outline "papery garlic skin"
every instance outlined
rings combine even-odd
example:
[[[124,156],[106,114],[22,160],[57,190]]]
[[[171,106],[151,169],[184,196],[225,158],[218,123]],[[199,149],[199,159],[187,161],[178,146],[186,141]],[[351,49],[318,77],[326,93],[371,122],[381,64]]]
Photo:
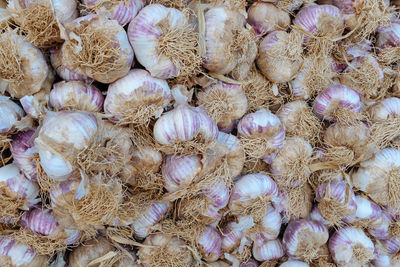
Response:
[[[289,260],[285,262],[278,266],[281,267],[309,267],[309,265],[301,261],[291,260]]]
[[[368,114],[369,112],[371,118],[374,122],[379,121],[391,119],[400,115],[400,98],[394,97],[390,97],[382,100],[374,104],[368,108]]]
[[[351,178],[354,187],[368,194],[368,196],[378,204],[387,206],[390,205],[397,205],[399,201],[398,190],[398,184],[397,182],[400,165],[400,151],[392,148],[386,148],[374,155],[371,159],[361,162],[359,167],[356,171],[352,173]]]
[[[297,187],[290,187],[284,188],[279,191],[279,195],[273,202],[274,208],[281,212],[283,219],[283,223],[287,223],[288,221],[292,219],[307,218],[312,210],[312,203],[314,199],[314,195],[311,188],[309,184],[305,184]]]
[[[221,255],[221,241],[222,243],[221,237],[217,229],[213,227],[209,226],[207,226],[203,232],[197,240],[197,245],[199,248],[203,258],[204,259],[208,262],[214,262],[218,260],[218,259]]]
[[[295,25],[297,25],[307,32],[314,35],[319,36],[340,36],[344,30],[344,18],[340,10],[336,7],[332,5],[310,5],[302,8],[296,16],[294,22]]]
[[[390,238],[390,231],[391,221],[388,217],[385,212],[382,212],[382,216],[377,220],[377,223],[368,227],[368,231],[370,235],[378,239],[386,239]]]
[[[106,113],[113,115],[112,120],[122,123],[137,123],[141,120],[148,120],[152,117],[159,117],[172,98],[168,83],[164,80],[152,77],[149,72],[141,69],[133,69],[125,76],[109,85],[106,97],[104,103],[104,109]],[[155,107],[146,112],[146,106]],[[134,114],[135,111],[139,114]]]
[[[235,177],[239,175],[242,171],[245,159],[244,150],[242,145],[241,144],[239,139],[234,135],[225,133],[220,131],[217,140],[219,144],[222,144],[228,148],[228,154],[226,155],[228,163],[229,167],[230,165],[229,173],[231,177]]]
[[[261,224],[256,225],[259,227],[259,231],[256,233],[255,237],[252,237],[254,244],[263,245],[261,244],[267,240],[272,240],[277,239],[280,232],[281,227],[282,223],[282,218],[280,214],[276,209],[271,206],[269,206],[267,211],[265,215],[262,219]]]
[[[32,45],[26,38],[14,32],[7,31],[0,34],[1,49],[5,49],[1,52],[8,57],[12,57],[13,64],[9,63],[11,62],[5,63],[8,59],[4,58],[4,63],[0,65],[3,69],[3,73],[0,77],[1,91],[7,91],[12,97],[21,98],[26,95],[31,95],[37,92],[41,89],[45,82],[49,72],[50,71],[44,56],[40,50]]]
[[[326,226],[328,229],[333,226],[333,224],[325,219],[322,215],[317,205],[315,206],[314,206],[309,215],[308,219],[311,220],[316,221]]]
[[[212,119],[216,122],[219,127],[229,127],[236,120],[241,118],[246,113],[248,105],[247,99],[242,87],[242,86],[235,84],[230,84],[219,81],[215,83],[202,89],[197,92],[197,104],[205,109]]]
[[[345,221],[350,224],[353,223],[356,225],[361,221],[365,221],[367,225],[368,228],[372,227],[377,226],[381,223],[381,217],[384,216],[381,208],[376,204],[366,198],[363,197],[357,194],[354,198],[355,203],[357,208],[354,214],[350,215],[349,217],[345,218]]]
[[[13,129],[15,125],[25,114],[24,110],[18,105],[12,101],[12,100],[5,96],[0,96],[0,134],[8,133],[9,132]]]
[[[252,251],[253,255],[254,258],[259,261],[266,261],[270,260],[279,259],[285,255],[284,250],[280,240],[276,239],[277,240],[273,240],[267,241],[261,245],[253,245]]]
[[[138,238],[143,239],[147,236],[149,231],[152,226],[162,219],[162,217],[166,214],[170,207],[170,203],[168,202],[155,202],[151,204],[151,205],[140,217],[133,221],[132,225],[133,229],[135,232],[135,236]]]
[[[88,146],[91,140],[97,132],[98,128],[97,118],[91,113],[80,111],[61,111],[54,113],[48,113],[40,130],[38,136],[35,140],[35,145],[38,149],[41,165],[48,176],[53,179],[60,181],[66,180],[73,173],[74,169],[70,162],[69,153],[63,152],[62,148],[66,146],[68,147],[70,153],[74,154],[78,151],[83,149]]]
[[[242,143],[244,146],[246,154],[254,154],[255,157],[263,159],[269,164],[275,156],[277,151],[283,146],[284,142],[285,134],[285,130],[283,126],[278,117],[265,109],[261,109],[254,113],[247,114],[239,121],[237,129],[238,129],[239,139],[242,136],[256,139],[261,138],[265,139],[265,148],[261,147],[262,151],[251,151],[254,150],[250,148],[246,148],[246,143]]]
[[[373,243],[365,234],[362,230],[356,228],[350,227],[344,227],[335,232],[329,241],[329,250],[335,263],[339,265],[357,264],[361,266],[367,263],[374,258],[374,252],[375,248]]]
[[[47,266],[48,259],[47,256],[43,256],[39,255],[31,248],[26,245],[21,243],[16,240],[10,235],[0,236],[0,258],[2,259],[2,263],[7,264],[4,266],[28,267],[40,267]]]
[[[243,176],[236,181],[232,189],[231,195],[229,203],[229,208],[233,214],[243,215],[244,208],[243,206],[247,201],[256,200],[257,198],[268,197],[270,198],[278,196],[278,188],[275,182],[267,175],[260,173],[257,174],[251,174]]]
[[[69,39],[63,43],[62,50],[62,60],[67,66],[71,66],[73,70],[82,75],[82,74],[102,83],[111,83],[124,76],[128,73],[132,65],[134,58],[134,53],[124,29],[114,20],[109,20],[103,16],[93,15],[88,15],[76,19],[65,25]],[[95,53],[96,57],[93,57],[91,53]]]
[[[34,140],[31,139],[36,131],[30,130],[25,132],[21,132],[13,138],[10,149],[13,156],[14,161],[13,161],[24,174],[27,179],[34,181],[36,181],[37,177],[37,169],[35,156],[37,151],[34,145]]]
[[[229,222],[222,231],[222,251],[225,252],[231,252],[237,248],[238,248],[244,237],[245,239],[246,231],[251,228],[255,225],[253,219],[250,217],[242,217],[242,216],[238,218],[238,222]]]
[[[332,84],[326,88],[323,92],[318,95],[314,101],[313,108],[315,114],[320,118],[324,120],[331,121],[335,121],[336,119],[334,113],[339,108],[344,108],[355,113],[360,113],[362,104],[361,101],[361,97],[359,93],[351,88],[343,85],[336,84]]]
[[[217,209],[218,210],[222,209],[226,207],[229,201],[230,195],[230,191],[229,189],[223,181],[219,180],[213,184],[202,190],[202,194],[212,200],[212,201],[211,205]]]
[[[141,173],[151,172],[154,173],[158,172],[163,162],[163,156],[160,151],[158,151],[151,147],[145,147],[147,146],[139,148],[133,151],[132,161],[132,165],[134,166],[136,172]]]
[[[285,30],[289,27],[290,23],[290,18],[289,14],[282,10],[278,9],[275,5],[271,3],[259,2],[254,2],[250,7],[247,12],[248,12],[248,24],[252,25],[257,34],[262,36],[272,31],[277,30]]]
[[[396,17],[391,18],[391,22],[388,26],[380,27],[377,29],[377,33],[376,42],[375,44],[378,48],[383,49],[389,47],[399,47],[400,45],[400,20]]]
[[[319,222],[303,219],[302,219],[289,222],[282,239],[287,255],[295,259],[312,259],[317,255],[313,254],[323,245],[328,241],[329,235],[327,228]]]
[[[89,10],[92,10],[99,14],[105,15],[110,19],[118,21],[119,25],[124,25],[130,22],[146,4],[146,0],[138,0],[120,1],[110,2],[103,0],[84,0],[82,4],[85,4]]]
[[[4,186],[3,192],[10,197],[24,199],[28,202],[24,206],[28,207],[40,201],[37,198],[39,194],[39,187],[37,183],[29,180],[25,178],[25,177],[22,173],[18,168],[16,164],[12,163],[0,168],[0,184]]]
[[[71,81],[67,82],[63,81],[58,83],[53,84],[53,88],[50,93],[49,100],[49,104],[56,110],[79,110],[86,111],[97,112],[101,111],[103,106],[104,98],[100,90],[94,86],[86,84],[80,81]]]
[[[275,83],[283,83],[288,82],[294,78],[300,68],[302,61],[300,50],[296,55],[296,50],[290,51],[286,51],[289,42],[295,42],[290,45],[297,48],[301,48],[302,41],[300,37],[291,41],[292,35],[283,31],[274,31],[265,36],[259,45],[259,53],[256,62],[260,70],[267,79]]]

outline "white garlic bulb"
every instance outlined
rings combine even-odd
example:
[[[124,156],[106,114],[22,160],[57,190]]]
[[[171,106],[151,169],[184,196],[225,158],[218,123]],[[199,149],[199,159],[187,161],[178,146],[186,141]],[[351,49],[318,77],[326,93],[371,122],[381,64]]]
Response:
[[[23,109],[6,96],[0,96],[0,134],[4,134],[8,133],[12,130],[13,130],[15,126],[18,122],[25,114]]]
[[[147,123],[152,117],[159,117],[172,98],[168,84],[165,80],[152,77],[149,72],[141,69],[133,69],[125,76],[110,84],[108,88],[107,95],[104,102],[104,109],[106,113],[113,115],[112,120],[122,124],[134,123],[135,124]]]

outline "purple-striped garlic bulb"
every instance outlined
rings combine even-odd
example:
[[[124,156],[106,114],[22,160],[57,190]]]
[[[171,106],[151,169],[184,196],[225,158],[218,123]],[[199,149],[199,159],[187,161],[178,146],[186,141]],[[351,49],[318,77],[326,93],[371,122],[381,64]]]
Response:
[[[388,254],[394,255],[398,253],[400,249],[400,239],[396,237],[392,238],[378,241],[382,244],[382,245],[385,250],[386,250]]]
[[[312,209],[307,219],[311,220],[316,221],[326,226],[328,229],[334,226],[334,225],[323,217],[318,207],[318,205],[315,205]]]
[[[100,90],[96,87],[92,85],[86,84],[81,81],[63,81],[54,84],[49,96],[49,103],[52,108],[56,110],[78,110],[94,112],[98,112],[102,110],[103,106],[104,98]]]
[[[317,117],[313,113],[311,108],[306,102],[301,100],[290,102],[283,105],[280,108],[276,113],[278,117],[283,125],[285,129],[287,136],[297,136],[306,140],[309,142],[313,142],[314,140],[319,134],[322,129],[321,125]]]
[[[358,121],[350,124],[342,123],[338,122],[330,125],[325,132],[323,142],[325,151],[324,154],[327,160],[340,166],[351,166],[360,161],[366,160],[372,157],[378,150],[376,144],[371,141],[371,129],[363,122]]]
[[[350,186],[344,181],[333,181],[331,182],[323,183],[317,188],[315,197],[318,202],[318,209],[324,219],[331,223],[335,225],[343,225],[342,219],[345,217],[350,216],[356,212],[357,206],[355,200],[355,196],[354,192]]]
[[[222,75],[229,74],[236,80],[242,80],[246,79],[257,55],[257,47],[255,35],[245,27],[246,20],[243,14],[238,10],[231,9],[226,6],[219,5],[211,8],[205,13],[205,59],[203,66],[211,72]]]
[[[97,133],[99,125],[95,116],[91,113],[80,111],[59,111],[61,112],[48,113],[39,132],[38,136],[35,140],[35,145],[38,151],[40,159],[40,163],[47,175],[54,180],[63,181],[75,174],[77,170],[72,161],[75,160],[79,152],[87,147]]]
[[[195,177],[199,175],[203,168],[202,164],[201,159],[198,155],[166,155],[163,164],[161,168],[162,174],[164,181],[164,185],[165,189],[169,192],[175,192],[183,189],[187,187],[191,184]]]
[[[230,177],[234,177],[238,176],[241,172],[243,168],[245,159],[245,156],[243,147],[240,142],[240,141],[236,136],[231,134],[227,134],[223,132],[219,132],[217,140],[219,144],[221,144],[227,147],[228,151],[225,157],[226,157],[227,163],[229,167],[228,171]]]
[[[311,187],[307,184],[296,187],[291,187],[283,188],[279,191],[279,195],[277,199],[273,202],[274,208],[278,210],[282,213],[283,217],[283,223],[287,223],[288,221],[292,219],[307,218],[312,210],[312,204],[314,197]]]
[[[288,260],[283,263],[278,266],[280,267],[308,267],[310,266],[306,263],[301,261],[289,259],[290,260]]]
[[[310,166],[312,160],[312,156],[313,150],[311,146],[308,142],[301,138],[297,137],[291,137],[287,138],[282,148],[278,152],[276,157],[275,157],[270,165],[270,170],[277,183],[282,186],[286,186],[293,187],[301,185],[308,182],[309,177],[311,173]]]
[[[278,239],[274,239],[276,240],[270,240],[266,241],[262,244],[254,244],[252,250],[253,257],[258,261],[262,261],[260,262],[266,261],[277,260],[281,258],[285,255],[284,249],[280,240]]]
[[[14,102],[8,97],[4,96],[0,96],[0,134],[6,134],[10,132],[15,129],[15,127],[25,114],[24,110],[18,105]]]
[[[259,45],[259,53],[256,62],[259,69],[267,79],[275,83],[283,83],[288,82],[295,78],[301,66],[303,60],[302,57],[302,36],[296,32],[288,33],[284,31],[273,31],[263,38]]]
[[[394,255],[390,255],[381,242],[377,241],[375,243],[375,249],[374,258],[371,263],[372,263],[374,267],[384,267],[399,266],[395,264],[395,260],[393,261],[392,262],[393,256]]]
[[[358,57],[352,60],[346,68],[341,74],[339,79],[341,84],[353,88],[362,94],[367,100],[379,98],[383,94],[379,90],[383,83],[384,78],[384,74],[376,59],[370,54],[366,54],[366,55]]]
[[[239,255],[243,253],[244,247],[248,241],[246,235],[247,231],[255,225],[251,217],[239,217],[237,222],[230,222],[223,228],[222,233],[222,243],[221,247],[223,252],[227,252],[230,253],[238,250]]]
[[[50,243],[52,239],[58,242],[63,239],[63,245],[70,245],[78,242],[81,236],[82,232],[78,230],[73,230],[67,229],[59,225],[51,209],[43,208],[38,208],[34,207],[24,213],[20,219],[20,223],[23,228],[29,229],[36,234],[48,237]],[[48,248],[42,248],[43,252],[48,250]],[[37,248],[38,251],[42,252],[40,248]],[[35,248],[35,243],[31,245]]]
[[[385,217],[382,210],[379,205],[378,205],[366,198],[360,195],[357,195],[353,198],[356,205],[356,211],[351,215],[343,219],[346,223],[350,224],[355,227],[361,228],[365,228],[369,229],[370,228],[377,227],[382,224],[382,217]]]
[[[58,76],[60,76],[63,80],[68,81],[82,81],[89,84],[93,82],[93,78],[91,78],[86,75],[81,73],[78,66],[73,67],[72,65],[63,60],[63,54],[65,50],[62,45],[60,48],[56,49],[52,48],[51,50],[50,48],[50,61],[52,66],[56,72]]]
[[[371,159],[360,162],[358,169],[351,174],[351,179],[354,187],[359,190],[365,193],[374,201],[378,204],[384,206],[398,206],[400,199],[399,185],[400,169],[400,151],[393,148],[386,148],[374,155]]]
[[[339,265],[345,265],[343,266],[353,265],[362,266],[370,262],[374,257],[374,252],[375,248],[373,243],[362,230],[352,227],[343,227],[345,228],[338,229],[329,240],[329,250],[335,263]]]
[[[240,177],[234,184],[228,206],[233,215],[248,216],[252,217],[255,222],[261,222],[273,198],[278,197],[278,188],[276,184],[268,175],[261,173],[254,174],[250,174]]]
[[[382,211],[382,216],[379,217],[373,225],[369,226],[367,230],[369,234],[377,239],[387,239],[397,235],[392,235],[391,226],[393,225],[391,219],[387,215],[385,211]]]
[[[47,266],[48,262],[48,257],[43,255],[39,255],[35,250],[20,242],[14,239],[12,235],[4,235],[0,237],[0,257],[4,266],[29,267],[40,267]]]
[[[230,84],[218,81],[202,89],[197,92],[197,105],[203,107],[206,111],[209,116],[216,122],[219,127],[228,127],[235,121],[239,119],[246,113],[248,105],[246,96],[242,86],[237,84]]]
[[[108,18],[112,20],[116,20],[121,25],[125,25],[129,23],[138,13],[141,9],[145,6],[146,2],[145,0],[132,0],[124,1],[116,0],[118,1],[96,0],[82,0],[84,6],[85,5],[86,9],[92,13],[96,13],[100,15],[104,15]]]
[[[169,154],[179,153],[188,154],[196,154],[199,152],[204,152],[211,144],[215,143],[219,133],[218,128],[214,121],[208,116],[202,108],[189,106],[188,104],[179,104],[179,102],[175,108],[161,115],[161,116],[156,122],[153,129],[153,134],[156,141],[163,146],[159,149]]]
[[[37,150],[34,145],[34,141],[32,138],[36,132],[33,130],[29,130],[27,131],[18,133],[13,139],[11,144],[11,148],[10,148],[14,161],[13,161],[18,167],[28,180],[37,181],[37,171],[36,158]]]
[[[290,25],[290,17],[288,13],[280,9],[271,3],[265,2],[254,2],[250,7],[247,12],[248,16],[247,20],[250,25],[252,25],[257,35],[262,36],[271,32],[275,30],[279,30],[286,31]]]
[[[170,207],[170,203],[168,202],[154,202],[145,210],[141,216],[135,219],[132,223],[132,227],[134,231],[135,237],[142,239],[143,239],[148,235],[151,230],[152,225],[153,226],[163,218],[168,211]]]
[[[207,226],[197,239],[197,247],[199,248],[202,258],[208,262],[214,262],[218,260],[222,254],[221,249],[222,240],[221,236],[219,232],[216,228],[211,226]]]
[[[157,118],[162,114],[164,108],[168,105],[172,98],[168,83],[164,80],[152,77],[146,70],[138,69],[133,69],[124,77],[110,84],[108,88],[107,95],[104,102],[104,107],[105,113],[113,115],[112,120],[117,122],[120,124],[147,124],[153,116]]]
[[[246,154],[251,158],[256,159],[264,159],[267,163],[271,163],[273,158],[274,158],[279,150],[283,146],[285,137],[285,129],[278,117],[265,109],[262,109],[246,115],[238,122],[238,136],[242,144]]]
[[[78,17],[77,2],[69,0],[27,0],[23,1],[17,0],[9,0],[7,9],[10,13],[14,21],[26,35],[29,40],[36,46],[41,47],[51,47],[63,42],[64,41],[61,32],[62,25],[71,21]]]
[[[150,72],[151,76],[162,79],[195,75],[199,69],[201,64],[201,60],[199,48],[197,44],[198,36],[195,32],[194,27],[190,21],[186,14],[174,8],[168,8],[159,4],[155,4],[144,7],[128,26],[128,34],[129,40],[135,52],[138,61],[142,65]]]
[[[397,143],[400,136],[398,132],[400,125],[400,98],[394,97],[390,97],[377,102],[369,107],[368,107],[367,111],[370,119],[372,123],[371,127],[372,129],[373,140],[379,147],[384,148],[390,145],[391,141]]]
[[[31,95],[41,90],[45,83],[50,71],[48,65],[42,52],[27,40],[26,37],[20,35],[15,31],[8,30],[0,33],[0,52],[2,59],[0,62],[0,69],[2,69],[0,76],[0,81],[2,89],[2,92],[7,91],[12,97],[21,98],[27,95]]]
[[[269,206],[265,214],[262,218],[261,222],[256,222],[255,227],[256,231],[251,232],[250,237],[254,242],[254,244],[262,245],[265,241],[269,240],[273,240],[277,239],[280,232],[281,227],[282,223],[282,218],[280,213],[273,207]]]
[[[333,84],[328,86],[325,90],[318,95],[314,101],[313,108],[314,112],[320,119],[330,121],[343,121],[354,120],[361,111],[362,104],[361,100],[361,96],[358,92],[351,88],[343,85],[337,84]]]
[[[326,244],[328,240],[329,236],[328,230],[325,226],[318,222],[304,219],[290,221],[284,233],[282,241],[288,256],[294,259],[299,259],[303,260],[307,262],[314,260],[319,256],[318,253],[322,246]]]
[[[195,264],[195,260],[192,255],[192,251],[188,249],[188,247],[185,242],[177,237],[161,233],[156,234],[148,236],[143,243],[145,246],[139,248],[138,255],[141,263],[144,267],[157,266],[191,266]]]
[[[303,7],[295,17],[294,24],[299,27],[308,34],[318,37],[324,37],[333,38],[341,36],[344,30],[344,24],[345,24],[343,16],[341,12],[337,7],[330,5],[309,5]]]
[[[115,81],[120,78],[124,77],[129,71],[132,65],[134,58],[134,53],[130,44],[125,30],[114,20],[109,20],[105,17],[96,15],[89,15],[75,19],[65,25],[68,36],[67,40],[62,44],[62,62],[65,62],[66,66],[79,74],[87,76],[101,83],[110,83]]]

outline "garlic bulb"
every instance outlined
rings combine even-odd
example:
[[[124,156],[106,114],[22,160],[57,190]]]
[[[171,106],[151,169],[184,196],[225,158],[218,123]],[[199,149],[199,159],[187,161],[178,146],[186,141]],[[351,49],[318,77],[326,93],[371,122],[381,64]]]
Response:
[[[362,230],[356,228],[350,227],[343,227],[345,228],[338,229],[329,240],[329,250],[336,264],[341,265],[357,264],[357,266],[362,266],[370,261],[374,258],[374,252],[375,248],[372,242],[365,234]]]
[[[152,77],[147,71],[139,69],[133,69],[125,76],[109,85],[104,104],[104,109],[106,113],[113,115],[112,120],[122,124],[134,123],[135,124],[148,123],[152,117],[159,117],[163,111],[163,110],[169,103],[171,99],[171,95],[168,83],[164,80]]]
[[[266,36],[259,44],[259,53],[256,62],[260,70],[265,76],[269,80],[275,83],[281,83],[288,82],[293,79],[299,70],[302,62],[302,36],[294,32],[289,33],[282,31],[273,31]]]
[[[288,255],[289,256],[295,259],[302,259],[306,261],[311,261],[315,259],[318,255],[317,253],[321,246],[323,246],[328,241],[329,235],[327,228],[323,225],[318,222],[304,219],[299,219],[301,220],[290,221],[284,233],[282,241]]]
[[[219,127],[227,127],[232,124],[235,120],[239,119],[246,113],[247,109],[247,99],[242,87],[242,86],[234,84],[230,84],[219,81],[198,91],[197,96],[197,104],[203,107],[212,119],[216,122]]]
[[[309,177],[311,173],[309,166],[311,164],[312,148],[310,144],[302,138],[296,137],[292,137],[286,139],[285,143],[279,151],[276,156],[273,160],[270,166],[270,170],[276,181],[279,185],[293,187],[301,185],[307,182]]]
[[[356,209],[355,213],[345,218],[344,221],[351,224],[356,227],[363,228],[361,227],[367,228],[378,227],[382,222],[382,216],[384,216],[382,210],[379,205],[376,204],[364,197],[357,195],[354,199],[357,208]]]
[[[382,120],[388,120],[397,116],[400,115],[400,98],[394,97],[390,97],[377,102],[368,108],[368,112],[370,116],[370,117],[373,121],[374,122]]]
[[[155,124],[153,130],[154,137],[156,141],[166,147],[162,148],[171,154],[177,152],[191,153],[192,154],[199,151],[203,151],[210,146],[211,143],[215,142],[218,135],[218,128],[214,121],[200,108],[196,107],[196,108],[184,104],[177,106],[172,110],[162,114]]]
[[[5,134],[10,132],[14,129],[16,125],[21,119],[25,114],[23,109],[6,96],[0,96],[0,134]]]
[[[382,240],[380,241],[383,247],[389,254],[393,255],[398,253],[400,249],[400,239],[396,237],[395,238],[385,239],[387,240]]]
[[[232,189],[231,195],[229,203],[229,208],[232,213],[237,215],[248,216],[253,216],[254,220],[260,219],[264,216],[267,209],[272,198],[278,196],[278,190],[277,186],[273,180],[267,175],[260,173],[255,174],[251,174],[240,177],[235,183]]]
[[[160,151],[158,151],[151,147],[142,147],[138,148],[133,151],[132,162],[132,166],[133,166],[135,170],[134,170],[138,175],[152,173],[157,173],[160,169],[161,166],[163,162],[163,157]]]
[[[218,259],[221,255],[221,241],[222,243],[221,237],[218,231],[215,227],[207,226],[203,232],[200,236],[197,241],[197,245],[199,249],[203,259],[207,261],[208,262],[214,262],[218,260]]]
[[[311,188],[308,184],[303,184],[305,185],[291,188],[282,188],[279,192],[279,197],[273,202],[274,208],[282,212],[283,218],[283,222],[285,223],[291,219],[306,218],[308,217],[311,211],[312,207],[312,202],[314,198]]]
[[[37,151],[34,145],[34,141],[31,139],[36,131],[30,130],[25,132],[21,132],[13,138],[10,149],[13,156],[14,161],[13,161],[24,174],[26,178],[33,181],[37,181],[37,176],[36,155]]]
[[[328,229],[332,227],[333,225],[333,224],[325,219],[322,215],[318,207],[318,205],[315,205],[312,209],[310,213],[308,218],[307,219],[311,220],[316,221],[326,226]]]
[[[88,10],[95,13],[104,15],[109,19],[118,21],[119,24],[124,25],[130,22],[144,6],[147,2],[144,0],[140,0],[118,1],[112,1],[112,2],[104,0],[84,0],[83,3]]]
[[[251,239],[255,242],[253,243],[261,246],[266,240],[272,240],[277,239],[280,232],[281,227],[282,223],[282,219],[280,214],[276,209],[271,206],[269,206],[265,214],[262,219],[261,223],[257,223],[255,226],[257,230],[255,234],[250,235]]]
[[[45,59],[41,51],[35,47],[24,37],[18,34],[14,31],[6,31],[0,34],[0,53],[2,60],[0,60],[0,69],[2,69],[0,76],[0,91],[2,92],[7,91],[12,97],[21,98],[26,95],[30,95],[36,93],[41,89],[45,82],[49,72],[49,69]]]
[[[162,167],[162,173],[164,180],[164,186],[168,192],[174,192],[189,186],[197,175],[199,175],[202,170],[202,165],[200,157],[196,155],[192,156],[167,155],[164,160]]]
[[[272,3],[258,2],[254,2],[250,7],[247,12],[248,12],[248,24],[252,25],[257,34],[262,36],[272,31],[277,30],[281,30],[286,31],[290,24],[290,17],[288,13],[278,8]]]
[[[174,8],[168,8],[162,5],[156,4],[149,5],[142,9],[129,25],[128,30],[129,40],[135,52],[138,61],[142,65],[150,72],[151,76],[162,79],[167,79],[181,76],[191,76],[197,73],[201,64],[201,60],[199,48],[197,41],[198,36],[193,27],[186,14]]]
[[[190,266],[195,263],[191,250],[188,249],[186,245],[182,240],[177,237],[159,233],[157,234],[151,235],[146,238],[143,244],[148,246],[140,247],[138,253],[141,264],[145,267],[150,266]]]
[[[311,142],[319,135],[319,133],[322,129],[317,117],[313,114],[311,109],[306,102],[301,100],[290,102],[283,105],[280,108],[276,113],[276,114],[285,128],[287,136],[297,136]]]
[[[246,232],[250,229],[255,225],[251,217],[243,217],[238,217],[238,222],[230,222],[223,228],[222,233],[222,245],[221,247],[223,252],[233,252],[238,249],[239,255],[244,253],[244,245],[247,243]]]
[[[382,215],[375,221],[377,222],[373,224],[369,226],[368,225],[368,230],[369,234],[377,239],[387,239],[391,237],[391,222],[392,222],[388,217],[385,212],[382,212]],[[366,209],[368,210],[366,211],[370,210],[372,209]]]
[[[378,204],[385,206],[391,205],[394,206],[398,205],[400,198],[398,187],[398,180],[400,168],[400,151],[392,148],[386,148],[374,155],[371,159],[361,162],[359,168],[351,174],[351,179],[354,187],[368,194],[368,196]]]
[[[278,266],[281,267],[309,267],[309,265],[301,261],[293,260],[289,260],[285,262]]]
[[[134,54],[132,48],[129,43],[125,30],[114,20],[109,20],[103,16],[93,15],[89,15],[73,20],[65,25],[68,36],[67,40],[63,43],[61,56],[63,62],[79,74],[88,76],[102,83],[111,83],[124,76],[128,73],[132,65]]]
[[[135,232],[135,236],[141,239],[144,239],[148,234],[152,226],[162,219],[162,217],[166,214],[170,207],[170,203],[166,202],[155,202],[151,204],[151,205],[141,216],[133,221],[132,226],[132,227]]]
[[[63,42],[60,28],[64,24],[70,22],[78,17],[77,2],[74,0],[30,0],[26,1],[10,0],[7,7],[11,14],[14,21],[26,35],[29,40],[36,46],[43,47],[50,47]]]
[[[51,49],[50,52],[50,59],[52,67],[53,67],[59,77],[60,76],[63,80],[70,81],[83,81],[87,83],[89,83],[93,82],[93,79],[84,74],[80,73],[79,67],[72,67],[72,65],[68,63],[63,60],[63,53],[65,49],[62,45],[60,48],[56,49]]]
[[[268,163],[270,163],[278,151],[284,144],[285,130],[278,117],[265,109],[261,109],[253,113],[247,114],[239,121],[237,129],[238,129],[238,135],[247,155],[252,158],[257,159],[263,159]]]
[[[217,140],[219,144],[221,144],[228,148],[228,152],[226,156],[227,160],[227,165],[228,163],[229,168],[228,172],[230,177],[234,177],[238,176],[241,172],[243,168],[245,159],[244,152],[244,150],[241,144],[239,139],[235,136],[231,134],[227,134],[222,132],[219,132]]]
[[[343,85],[337,84],[332,84],[319,94],[314,101],[313,108],[315,114],[320,118],[324,120],[331,121],[344,121],[349,120],[348,116],[353,118],[361,112],[361,95],[356,91],[349,87]]]
[[[60,181],[68,179],[76,170],[73,165],[73,163],[79,151],[87,147],[97,132],[98,128],[98,123],[96,118],[93,114],[81,111],[62,111],[54,113],[48,113],[39,132],[38,136],[35,140],[35,145],[38,151],[40,159],[40,163],[47,175],[51,178]]]
[[[340,77],[340,83],[347,86],[355,89],[361,93],[367,100],[374,99],[381,97],[384,93],[379,90],[383,83],[384,79],[384,74],[381,68],[375,58],[371,55],[368,54],[364,56],[357,57],[353,60],[350,63],[342,73]]]
[[[322,217],[331,223],[337,225],[342,225],[342,219],[347,216],[350,216],[356,212],[357,206],[355,200],[355,196],[354,192],[351,188],[346,182],[342,181],[332,181],[334,182],[324,183],[317,188],[315,197],[318,202],[318,209],[321,213]]]
[[[49,260],[46,256],[38,255],[36,251],[24,244],[16,241],[11,235],[4,235],[0,237],[0,257],[4,266],[28,267],[40,267],[47,266]]]
[[[399,40],[400,34],[400,20],[396,17],[392,17],[390,24],[386,26],[380,27],[377,29],[377,33],[376,42],[375,44],[378,48],[383,49],[389,47],[396,47],[400,46],[400,38]]]
[[[255,259],[259,261],[266,261],[279,259],[285,255],[283,247],[280,240],[276,239],[277,240],[273,240],[267,241],[261,245],[253,245],[252,252]]]
[[[50,93],[49,100],[50,106],[57,110],[81,110],[85,111],[98,112],[102,110],[104,99],[103,95],[99,89],[92,85],[88,85],[80,81],[71,81],[67,82],[63,81],[58,83],[53,84],[53,88]]]
[[[227,187],[223,181],[219,180],[205,188],[202,192],[205,196],[211,200],[210,204],[218,210],[225,208],[229,202],[230,192],[229,188]]]
[[[309,34],[319,37],[336,37],[341,36],[344,30],[344,20],[343,16],[341,12],[337,7],[330,5],[309,5],[302,8],[296,16],[294,22],[295,25],[300,27],[301,29]]]

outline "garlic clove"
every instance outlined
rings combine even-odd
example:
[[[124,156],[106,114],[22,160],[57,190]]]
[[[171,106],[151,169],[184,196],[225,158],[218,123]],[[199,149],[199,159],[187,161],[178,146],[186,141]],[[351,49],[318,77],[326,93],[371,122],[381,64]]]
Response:
[[[256,260],[261,261],[266,261],[279,259],[285,255],[284,250],[280,240],[276,238],[276,240],[267,241],[263,244],[259,246],[260,245],[253,245],[252,252],[253,252],[253,256]]]
[[[202,255],[202,258],[208,262],[214,262],[218,260],[218,259],[221,255],[221,237],[219,233],[216,228],[209,226],[207,226],[204,231],[200,236],[197,241],[197,245],[199,248]]]
[[[135,232],[135,236],[141,239],[143,239],[147,236],[150,231],[151,227],[161,220],[164,215],[166,214],[170,207],[170,203],[166,202],[154,202],[140,217],[133,221],[132,226]]]

